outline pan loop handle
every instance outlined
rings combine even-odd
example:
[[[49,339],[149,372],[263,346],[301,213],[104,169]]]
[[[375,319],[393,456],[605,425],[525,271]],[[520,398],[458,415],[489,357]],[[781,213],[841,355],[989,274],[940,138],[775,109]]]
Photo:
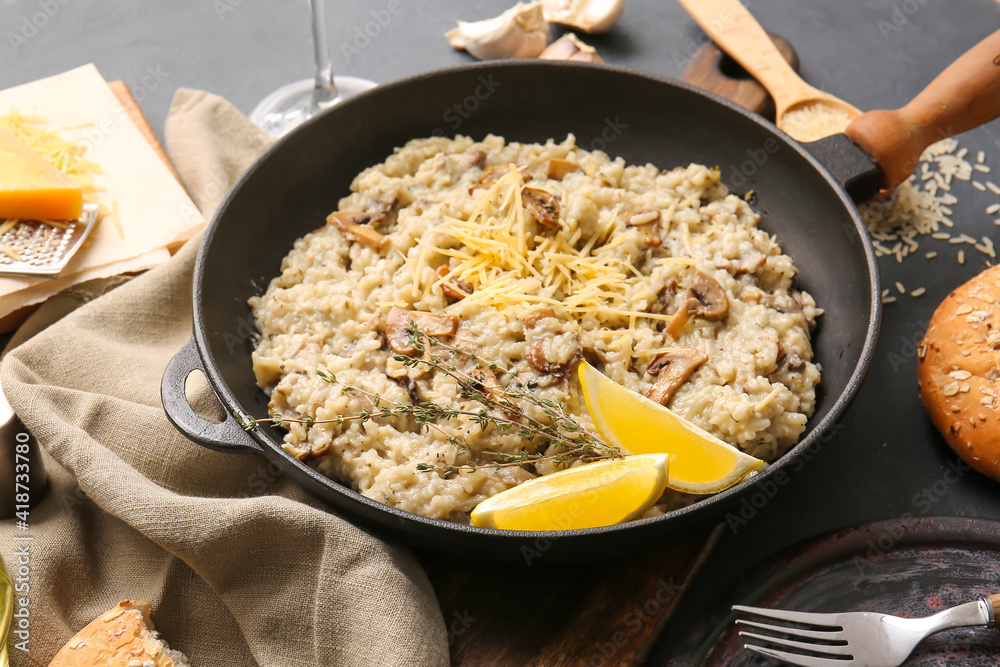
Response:
[[[249,449],[260,452],[264,449],[256,442],[228,409],[225,410],[226,419],[219,423],[208,422],[194,411],[186,397],[185,387],[188,376],[196,370],[205,371],[195,340],[193,336],[188,342],[168,363],[161,380],[161,400],[166,414],[171,423],[188,438],[208,448],[219,451],[236,451]]]

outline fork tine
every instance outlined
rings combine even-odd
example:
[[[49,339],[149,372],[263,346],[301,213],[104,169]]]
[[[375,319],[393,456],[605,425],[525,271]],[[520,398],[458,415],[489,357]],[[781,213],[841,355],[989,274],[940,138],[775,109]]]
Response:
[[[845,633],[842,631],[809,630],[786,626],[775,625],[771,625],[743,619],[737,619],[736,623],[770,631],[799,637],[834,641],[839,640],[846,640]]]
[[[854,660],[845,661],[844,660],[801,655],[749,644],[745,644],[744,648],[762,655],[782,660],[790,664],[805,667],[850,667],[857,664]]]
[[[742,637],[752,638],[791,648],[796,648],[821,654],[854,657],[847,644],[839,645],[819,645],[749,632],[742,631],[738,633]]]
[[[788,611],[784,610],[761,608],[738,605],[734,605],[730,608],[735,611],[744,612],[770,618],[794,622],[823,626],[842,627],[838,620],[839,614],[830,614]]]

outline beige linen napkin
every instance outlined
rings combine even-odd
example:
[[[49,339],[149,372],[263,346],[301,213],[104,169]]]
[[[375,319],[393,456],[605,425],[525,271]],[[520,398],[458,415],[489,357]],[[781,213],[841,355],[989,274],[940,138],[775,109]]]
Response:
[[[194,239],[167,263],[131,281],[101,280],[77,286],[48,302],[26,322],[0,368],[0,379],[12,405],[44,447],[51,487],[42,502],[30,511],[29,531],[16,531],[13,521],[0,522],[0,551],[10,564],[17,546],[14,536],[30,536],[30,653],[12,649],[13,665],[47,665],[59,647],[88,622],[126,597],[152,599],[154,623],[173,648],[186,652],[196,666],[447,665],[447,633],[432,588],[410,552],[379,540],[329,511],[257,455],[215,453],[185,439],[167,422],[159,398],[160,377],[167,362],[191,336],[191,277],[199,239]],[[224,100],[202,92],[183,90],[177,92],[167,125],[167,147],[187,189],[208,218],[232,181],[270,141]],[[192,399],[201,409],[219,408],[203,382]]]

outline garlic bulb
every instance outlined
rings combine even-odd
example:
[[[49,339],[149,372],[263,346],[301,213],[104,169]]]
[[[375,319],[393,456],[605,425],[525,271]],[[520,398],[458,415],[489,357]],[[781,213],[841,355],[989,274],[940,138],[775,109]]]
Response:
[[[593,47],[584,43],[572,33],[567,33],[551,44],[540,54],[539,59],[548,60],[562,60],[597,63],[604,62]]]
[[[536,2],[529,4],[519,2],[514,7],[495,18],[470,23],[459,21],[458,27],[446,33],[446,37],[454,48],[467,50],[471,55],[481,60],[504,58],[535,58],[545,49],[549,39],[549,25],[544,16],[541,2]]]
[[[620,17],[625,8],[625,0],[542,0],[545,18],[550,22],[568,26],[589,33],[601,33],[608,32]]]

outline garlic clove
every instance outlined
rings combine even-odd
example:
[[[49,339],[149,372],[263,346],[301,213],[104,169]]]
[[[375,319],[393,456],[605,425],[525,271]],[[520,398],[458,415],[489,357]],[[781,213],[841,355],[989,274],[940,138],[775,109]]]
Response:
[[[625,8],[625,0],[541,0],[545,17],[549,22],[564,25],[594,34],[608,32],[618,20]]]
[[[572,33],[567,33],[547,47],[538,57],[544,60],[560,60],[599,63],[604,62],[593,47],[584,43]]]
[[[544,15],[541,2],[526,4],[519,2],[514,7],[497,17],[476,22],[458,22],[458,26],[444,35],[455,49],[464,49],[478,59],[483,60],[502,58],[534,58],[541,54],[549,41],[549,25]]]

